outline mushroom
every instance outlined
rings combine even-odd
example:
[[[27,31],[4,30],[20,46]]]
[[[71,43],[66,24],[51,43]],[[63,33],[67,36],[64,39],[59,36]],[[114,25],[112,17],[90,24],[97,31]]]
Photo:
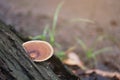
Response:
[[[53,48],[48,42],[44,41],[36,40],[32,40],[34,41],[28,41],[22,44],[22,46],[23,46],[25,50],[33,61],[38,62],[44,61],[50,59],[48,58],[52,57],[54,51]]]

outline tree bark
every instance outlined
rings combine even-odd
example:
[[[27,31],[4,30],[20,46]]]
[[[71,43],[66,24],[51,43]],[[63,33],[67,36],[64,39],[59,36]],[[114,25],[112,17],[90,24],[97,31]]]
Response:
[[[21,45],[22,45],[24,39],[17,33],[10,27],[6,25],[1,21],[0,22],[0,80],[79,80],[79,78],[71,73],[61,62],[56,56],[51,56],[53,57],[48,60],[43,62],[37,63],[33,62],[28,56]],[[27,39],[25,39],[25,40],[29,40]]]

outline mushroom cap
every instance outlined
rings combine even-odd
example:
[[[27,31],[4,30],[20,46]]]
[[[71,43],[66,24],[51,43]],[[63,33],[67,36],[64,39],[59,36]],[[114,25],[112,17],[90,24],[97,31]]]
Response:
[[[28,41],[24,43],[23,42],[23,46],[25,50],[31,58],[33,61],[38,62],[44,61],[49,59],[53,54],[54,51],[52,47],[48,42],[44,41],[36,40],[32,40],[34,41]]]

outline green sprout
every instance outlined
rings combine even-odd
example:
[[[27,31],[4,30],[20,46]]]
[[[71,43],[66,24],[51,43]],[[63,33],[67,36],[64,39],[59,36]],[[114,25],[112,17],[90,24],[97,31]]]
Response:
[[[46,41],[48,39],[51,45],[53,45],[54,46],[56,43],[55,43],[55,31],[56,31],[57,21],[58,20],[58,16],[62,7],[63,3],[62,1],[57,7],[54,14],[54,17],[53,17],[52,29],[49,29],[50,26],[48,25],[45,26],[45,28],[42,34],[36,36],[35,37],[32,37],[32,40],[36,40],[37,39],[37,40],[45,40]],[[49,39],[48,38],[49,38]]]
[[[61,45],[59,43],[55,42],[55,35],[57,24],[59,14],[62,7],[64,3],[65,2],[60,2],[62,3],[59,3],[55,11],[53,18],[53,22],[51,28],[52,26],[51,30],[49,25],[46,25],[44,30],[42,34],[36,36],[31,38],[33,40],[41,40],[48,41],[52,46],[56,46],[59,50],[61,47]],[[64,51],[59,51],[55,54],[62,60],[63,60],[65,56],[65,55]]]
[[[61,45],[59,43],[55,42],[55,36],[57,24],[59,14],[62,7],[64,3],[64,1],[60,3],[59,3],[55,11],[53,18],[53,22],[50,30],[50,25],[47,24],[44,29],[42,34],[35,36],[30,39],[34,40],[41,40],[48,41],[52,46],[56,46],[56,48],[61,49]],[[94,49],[92,48],[89,49],[83,41],[79,39],[78,42],[82,47],[83,49],[86,53],[87,58],[93,58],[100,53],[101,53],[108,50],[109,49],[104,48],[106,49],[97,50],[99,51],[94,51]],[[72,19],[68,22],[72,23],[79,22],[83,22],[94,23],[94,21],[87,19],[78,18],[76,19]],[[56,55],[62,60],[63,60],[65,56],[65,52],[63,51],[57,51]],[[96,41],[93,45],[93,46],[96,45]]]
[[[95,38],[95,40],[91,46],[92,47],[88,47],[83,40],[79,39],[77,39],[77,40],[79,44],[82,48],[85,53],[87,59],[94,59],[92,60],[96,61],[96,56],[100,54],[111,50],[111,47],[105,47],[98,50],[95,50],[96,45],[97,47],[98,42],[102,41],[105,36],[99,36],[99,38],[98,36],[96,40]],[[95,63],[96,65],[96,62]]]
[[[50,41],[51,45],[55,45],[55,33],[57,25],[58,17],[58,16],[62,7],[64,3],[65,2],[61,2],[57,7],[55,13],[54,14],[53,21],[52,28],[49,32]]]

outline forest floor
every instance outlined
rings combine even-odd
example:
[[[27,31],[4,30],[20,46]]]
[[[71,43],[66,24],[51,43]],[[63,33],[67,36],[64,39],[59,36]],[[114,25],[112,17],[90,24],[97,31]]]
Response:
[[[119,6],[120,1],[115,1],[111,0],[107,1],[101,0],[102,1],[92,0],[93,1],[85,0],[76,1],[72,0],[68,1],[66,0],[66,2],[63,7],[60,13],[57,25],[55,38],[57,43],[61,44],[62,48],[58,49],[57,50],[65,52],[71,48],[76,47],[72,52],[76,53],[80,58],[81,62],[84,63],[85,66],[90,68],[91,69],[100,69],[105,71],[116,72],[120,72],[120,42],[119,44],[120,36],[120,22],[119,24],[120,18],[120,13],[119,9],[120,5]],[[53,21],[54,12],[60,0],[52,0],[49,2],[40,0],[34,0],[34,2],[30,2],[27,0],[18,1],[12,0],[11,1],[7,0],[0,0],[0,19],[4,21],[9,25],[12,25],[16,27],[14,28],[23,34],[23,35],[30,36],[34,36],[42,34],[46,25],[46,24],[51,26]],[[101,48],[105,48],[110,47],[111,49],[96,56],[94,60],[92,59],[94,58],[89,58],[84,54],[88,51],[86,51],[81,48],[84,48],[80,46],[76,40],[76,38],[82,40],[85,44],[85,45],[88,49],[92,49],[93,45],[95,48],[94,51],[97,51],[101,49]],[[70,23],[69,20],[72,19],[77,19],[75,18],[79,17],[83,19],[88,19],[94,22],[95,23],[83,22]],[[77,69],[79,72],[78,68],[72,66],[71,69]],[[94,41],[98,40],[96,44],[94,45]],[[94,62],[96,63],[98,64],[94,64]]]

